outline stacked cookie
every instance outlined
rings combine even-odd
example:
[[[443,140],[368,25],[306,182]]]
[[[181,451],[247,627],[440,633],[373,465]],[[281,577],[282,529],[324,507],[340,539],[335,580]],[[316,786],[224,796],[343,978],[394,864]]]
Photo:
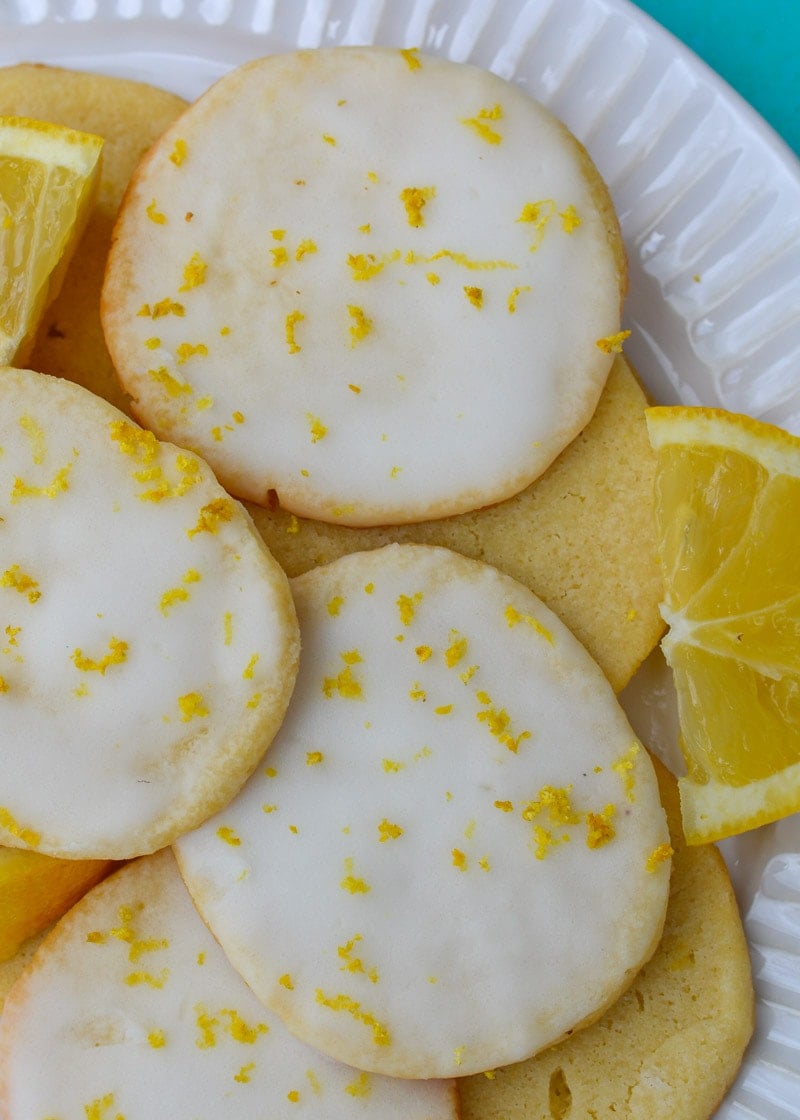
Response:
[[[173,844],[180,870],[167,852],[143,856],[89,895],[50,935],[9,997],[0,1026],[3,1114],[171,1115],[188,1107],[241,1116],[264,1103],[311,1114],[455,1116],[454,1079],[524,1060],[598,1018],[654,954],[666,915],[671,849],[651,762],[624,719],[605,676],[560,619],[503,567],[535,586],[538,567],[554,575],[550,597],[568,604],[575,575],[561,570],[559,552],[526,542],[525,520],[543,486],[618,500],[612,477],[626,468],[630,410],[592,437],[577,437],[594,413],[620,343],[625,261],[610,201],[585,152],[547,113],[497,77],[409,52],[342,49],[260,60],[225,78],[163,134],[134,174],[117,223],[103,294],[103,318],[112,359],[142,427],[81,390],[26,371],[3,375],[9,551],[3,590],[15,607],[14,638],[31,636],[0,700],[17,714],[19,754],[2,824],[6,842],[69,855],[139,856]],[[601,587],[620,632],[639,633],[620,662],[592,613],[576,609],[580,625],[621,686],[656,639],[657,579]],[[51,758],[63,710],[82,770],[58,759],[51,785],[33,779],[28,747],[43,726],[42,758]],[[573,547],[600,556],[595,507]],[[47,1077],[29,1076],[38,1046],[48,1049]],[[48,814],[59,777],[64,817]],[[719,1083],[721,1092],[738,1059],[735,1042]],[[236,497],[263,503],[252,520]]]

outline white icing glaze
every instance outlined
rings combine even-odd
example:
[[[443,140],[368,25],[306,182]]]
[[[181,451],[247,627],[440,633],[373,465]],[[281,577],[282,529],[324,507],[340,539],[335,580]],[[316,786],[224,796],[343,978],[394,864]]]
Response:
[[[456,1120],[455,1092],[452,1083],[399,1081],[362,1073],[328,1059],[292,1037],[277,1018],[263,1008],[230,965],[192,905],[168,850],[130,864],[75,908],[42,949],[9,998],[0,1027],[0,1107],[5,1120],[50,1116],[88,1117],[92,1120],[151,1120],[155,1117],[212,1117],[216,1120],[261,1120],[264,1116],[321,1117],[331,1120],[401,1117],[405,1120]]]
[[[555,120],[520,89],[474,67],[389,50],[337,48],[256,60],[225,77],[172,127],[136,174],[118,225],[104,295],[104,324],[115,363],[140,415],[159,435],[200,449],[232,492],[263,502],[271,488],[293,512],[347,524],[411,521],[475,508],[517,492],[539,475],[591,416],[611,362],[595,343],[619,330],[621,288],[614,251],[576,146]],[[165,299],[180,304],[180,313],[154,314]],[[182,357],[185,343],[208,350]]]
[[[570,633],[526,588],[495,571],[445,550],[418,546],[394,546],[350,556],[292,581],[304,642],[299,679],[288,714],[264,764],[226,810],[175,844],[180,867],[202,914],[249,985],[304,1040],[351,1064],[403,1077],[463,1075],[521,1059],[559,1038],[612,1000],[656,946],[666,905],[669,862],[648,869],[648,859],[669,840],[652,768],[600,671]],[[293,979],[291,991],[279,982],[286,973]],[[613,830],[603,844],[603,821]]]
[[[288,700],[295,668],[297,633],[287,582],[240,506],[228,497],[203,462],[146,434],[106,403],[70,383],[27,371],[3,370],[0,385],[0,717],[4,764],[0,781],[0,842],[28,846],[56,854],[123,858],[161,846],[232,797],[263,752]]]

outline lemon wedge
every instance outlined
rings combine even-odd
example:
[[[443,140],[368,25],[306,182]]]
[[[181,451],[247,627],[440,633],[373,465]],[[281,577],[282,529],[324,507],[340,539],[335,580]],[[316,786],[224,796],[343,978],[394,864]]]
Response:
[[[15,117],[0,117],[0,365],[24,364],[33,341],[35,330],[47,305],[57,294],[72,252],[79,239],[89,215],[99,177],[103,140],[99,137],[54,124]]]
[[[21,849],[0,846],[0,962],[10,959],[27,939],[38,933],[63,914],[91,887],[107,874],[115,864],[105,860],[64,860]]]
[[[655,503],[658,541],[665,585],[662,613],[669,629],[661,644],[676,685],[682,751],[689,771],[679,784],[684,832],[689,843],[701,843],[730,836],[782,818],[800,809],[800,439],[774,426],[721,410],[684,407],[659,407],[646,410],[649,437],[657,456]]]

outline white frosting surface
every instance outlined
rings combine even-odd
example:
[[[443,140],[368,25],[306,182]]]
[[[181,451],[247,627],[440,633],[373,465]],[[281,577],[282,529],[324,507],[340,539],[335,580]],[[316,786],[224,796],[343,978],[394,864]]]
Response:
[[[273,489],[286,509],[344,525],[412,521],[476,508],[519,491],[543,471],[593,413],[611,361],[596,343],[619,331],[621,283],[613,246],[576,145],[554,118],[519,89],[481,69],[409,52],[371,48],[337,48],[260,59],[224,77],[168,131],[135,175],[116,232],[104,294],[104,321],[112,356],[140,416],[161,436],[200,450],[232,492],[263,503]]]
[[[4,759],[0,779],[0,842],[70,856],[124,858],[168,844],[176,833],[197,823],[231,798],[264,752],[288,701],[296,666],[297,628],[287,581],[258,536],[244,510],[223,491],[205,464],[195,456],[158,442],[105,402],[71,383],[28,371],[0,370],[0,734]]]
[[[113,876],[72,911],[38,953],[9,998],[0,1025],[0,1110],[6,1120],[41,1120],[45,1117],[142,1120],[166,1117],[223,1120],[262,1120],[266,1117],[323,1117],[327,1120],[351,1119],[456,1120],[455,1092],[452,1083],[398,1081],[359,1072],[328,1059],[292,1037],[277,1018],[264,1009],[230,965],[194,909],[168,850],[135,862]]]
[[[528,590],[499,572],[442,549],[408,545],[355,554],[292,581],[304,641],[299,678],[286,719],[264,763],[227,809],[175,843],[179,864],[202,915],[250,986],[302,1038],[342,1061],[384,1073],[410,1077],[464,1075],[525,1058],[605,1007],[655,947],[663,919],[669,879],[668,836],[652,767],[602,674],[570,633]]]

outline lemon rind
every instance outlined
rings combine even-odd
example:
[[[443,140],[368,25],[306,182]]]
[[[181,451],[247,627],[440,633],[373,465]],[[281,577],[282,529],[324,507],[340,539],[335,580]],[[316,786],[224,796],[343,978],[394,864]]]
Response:
[[[800,477],[800,438],[771,424],[740,414],[719,409],[690,406],[655,406],[644,410],[651,445],[656,452],[670,446],[701,445],[716,446],[745,455],[757,461],[768,471]]]
[[[90,174],[99,158],[104,142],[101,137],[47,122],[36,121],[25,117],[0,117],[0,155],[12,155],[37,160],[52,166],[59,166],[80,175]]]
[[[776,821],[800,809],[800,761],[782,769],[765,778],[753,780],[742,786],[730,786],[717,782],[698,784],[686,776],[678,780],[684,833],[688,844],[694,845],[717,841]]]

